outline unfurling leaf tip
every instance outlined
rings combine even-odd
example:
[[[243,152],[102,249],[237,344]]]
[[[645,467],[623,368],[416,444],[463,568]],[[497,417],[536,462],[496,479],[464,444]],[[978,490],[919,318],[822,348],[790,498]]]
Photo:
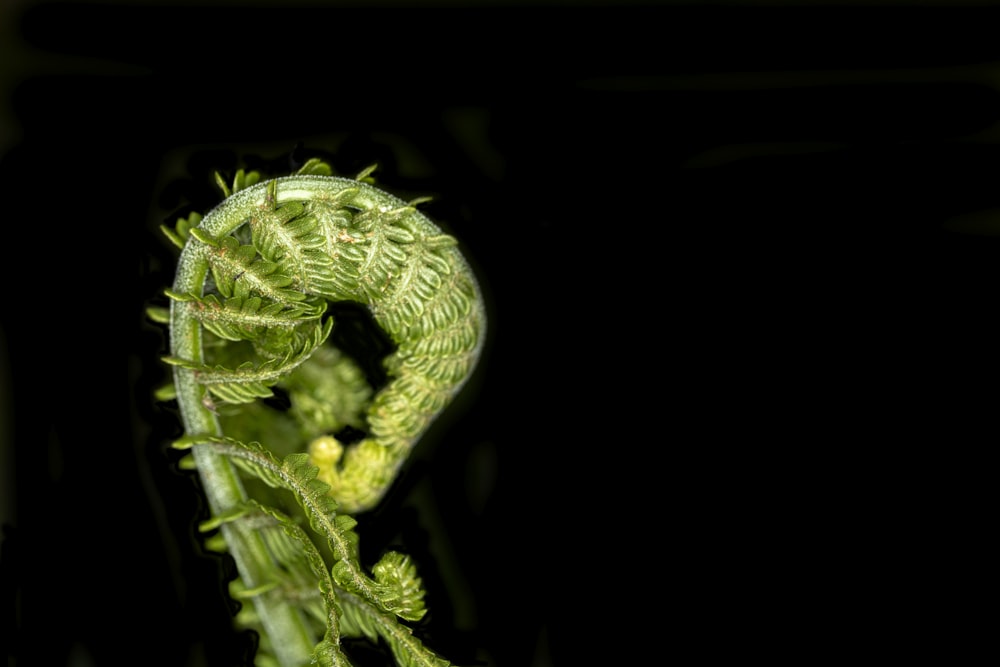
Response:
[[[170,317],[168,308],[156,306],[151,306],[146,309],[146,317],[153,322],[160,324],[168,324]]]
[[[171,242],[174,245],[180,249],[183,249],[184,244],[184,240],[177,232],[166,225],[160,225],[160,230]]]
[[[365,182],[370,184],[374,183],[374,178],[371,178],[371,174],[377,169],[378,165],[376,163],[369,166],[364,169],[356,176],[354,180]]]
[[[215,182],[222,192],[225,199],[231,196],[232,192],[222,176],[217,170],[214,174]]]
[[[176,388],[174,384],[170,382],[158,388],[154,392],[154,396],[155,400],[163,402],[176,399],[177,395]]]
[[[309,158],[296,173],[303,175],[322,175],[327,176],[332,175],[332,169],[329,164],[318,158]]]

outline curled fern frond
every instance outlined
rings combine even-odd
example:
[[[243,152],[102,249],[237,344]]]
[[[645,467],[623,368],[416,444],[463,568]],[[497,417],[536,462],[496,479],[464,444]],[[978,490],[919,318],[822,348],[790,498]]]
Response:
[[[385,553],[373,568],[375,579],[380,587],[380,599],[403,619],[419,621],[425,615],[424,594],[422,582],[410,557],[394,551],[390,551]]]
[[[173,368],[172,396],[177,401],[186,433],[174,446],[190,451],[190,467],[197,470],[213,515],[205,525],[213,544],[232,553],[242,571],[232,593],[248,603],[238,618],[261,633],[261,659],[286,667],[312,661],[332,665],[348,664],[340,645],[341,632],[383,640],[400,665],[442,666],[450,664],[425,647],[405,623],[425,616],[424,590],[412,559],[390,550],[368,572],[361,562],[354,513],[370,510],[382,500],[421,437],[467,382],[481,354],[487,317],[476,279],[452,237],[416,209],[426,198],[405,202],[373,186],[375,164],[351,178],[334,177],[328,163],[310,158],[292,175],[264,180],[258,172],[238,170],[231,181],[215,174],[225,200],[203,215],[194,213],[162,231],[181,249],[175,281],[166,292],[171,308],[150,309],[150,316],[170,323],[171,350],[163,360]],[[335,324],[330,308],[344,301],[364,306],[392,345],[383,361],[384,382],[373,387],[358,363],[329,342]],[[350,426],[357,437],[341,440],[340,431]]]

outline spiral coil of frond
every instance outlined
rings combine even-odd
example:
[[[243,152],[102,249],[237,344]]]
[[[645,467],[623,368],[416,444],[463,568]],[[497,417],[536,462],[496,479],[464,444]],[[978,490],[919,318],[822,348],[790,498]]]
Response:
[[[193,466],[201,475],[217,527],[241,568],[240,596],[252,600],[255,608],[244,616],[266,636],[260,645],[269,647],[280,665],[300,664],[308,657],[325,664],[347,664],[339,646],[339,613],[347,607],[346,629],[385,639],[401,664],[448,664],[425,648],[399,620],[418,620],[424,612],[422,587],[413,562],[399,553],[387,552],[368,575],[359,560],[352,513],[371,509],[383,498],[415,444],[470,377],[484,344],[485,311],[477,283],[455,240],[409,204],[371,185],[368,169],[355,179],[332,176],[327,164],[311,159],[295,174],[262,181],[258,172],[238,172],[230,185],[218,177],[225,199],[205,215],[194,213],[163,232],[182,250],[174,285],[168,290],[173,390],[162,395],[177,398],[186,434],[175,446],[193,451]],[[328,308],[341,301],[363,304],[394,346],[383,362],[387,381],[374,392],[352,360],[327,343],[335,324]],[[296,502],[281,504],[271,496],[251,499],[244,486],[256,482],[290,494]],[[277,389],[293,404],[285,413],[268,409],[259,400],[273,398]],[[320,595],[303,596],[291,583],[318,576]],[[347,425],[362,433],[359,442],[341,443],[334,431]],[[312,600],[308,615],[293,606],[294,596]]]

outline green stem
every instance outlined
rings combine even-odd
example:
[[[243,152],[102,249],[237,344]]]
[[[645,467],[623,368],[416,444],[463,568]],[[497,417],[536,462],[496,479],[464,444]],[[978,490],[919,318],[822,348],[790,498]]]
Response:
[[[317,640],[308,629],[300,610],[280,600],[279,591],[275,590],[254,597],[253,602],[261,622],[272,641],[275,653],[282,665],[289,667],[308,664]],[[207,501],[214,516],[244,504],[247,499],[242,483],[230,462],[207,446],[197,444],[192,451]],[[221,531],[245,585],[249,590],[273,581],[274,563],[260,535],[240,520],[222,524]],[[186,433],[223,435],[216,416],[202,402],[207,393],[198,383],[191,368],[173,367],[178,403]],[[191,303],[172,302],[171,307],[171,353],[177,357],[202,362],[203,356],[200,324],[191,315]],[[201,294],[209,266],[199,242],[187,244],[181,254],[174,289],[182,293]]]

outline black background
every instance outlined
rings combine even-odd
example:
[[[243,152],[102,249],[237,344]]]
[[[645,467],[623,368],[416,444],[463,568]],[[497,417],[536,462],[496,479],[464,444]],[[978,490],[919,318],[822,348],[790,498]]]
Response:
[[[906,583],[928,563],[911,541],[912,529],[944,531],[951,545],[966,541],[944,498],[975,468],[946,464],[958,450],[973,461],[987,439],[977,428],[991,408],[1000,197],[997,181],[1000,134],[1000,9],[985,3],[650,3],[463,6],[209,3],[205,6],[34,2],[4,8],[1,192],[3,233],[4,439],[2,634],[15,665],[238,665],[253,645],[230,629],[224,590],[229,565],[199,551],[190,531],[202,512],[193,479],[175,471],[167,443],[178,434],[175,414],[149,397],[166,376],[156,359],[167,350],[163,332],[143,317],[171,280],[173,253],[157,229],[187,205],[204,209],[218,199],[210,175],[248,161],[287,170],[309,155],[325,155],[344,176],[377,161],[379,184],[403,196],[434,195],[424,210],[460,239],[482,280],[491,315],[486,357],[466,395],[421,447],[394,495],[357,529],[370,563],[385,546],[406,548],[421,560],[432,613],[418,630],[427,643],[458,664],[543,667],[635,655],[657,660],[694,649],[705,663],[719,656],[819,658],[848,655],[865,639],[926,650],[937,640],[883,622],[935,606]],[[358,664],[381,664],[359,645]],[[968,483],[969,507],[981,489]]]

